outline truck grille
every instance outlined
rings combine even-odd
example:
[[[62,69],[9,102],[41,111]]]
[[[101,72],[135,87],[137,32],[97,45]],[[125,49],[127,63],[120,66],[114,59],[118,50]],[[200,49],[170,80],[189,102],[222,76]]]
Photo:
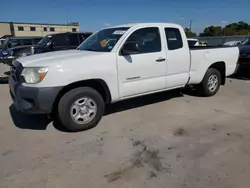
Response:
[[[10,74],[12,78],[14,81],[15,82],[20,82],[21,78],[20,80],[21,76],[21,73],[23,69],[22,64],[17,61],[14,61],[11,66],[10,69]]]

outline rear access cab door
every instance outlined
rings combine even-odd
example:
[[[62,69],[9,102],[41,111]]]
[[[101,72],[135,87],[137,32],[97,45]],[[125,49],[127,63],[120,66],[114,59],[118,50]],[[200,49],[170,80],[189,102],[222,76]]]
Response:
[[[186,36],[183,29],[179,27],[175,27],[167,26],[164,28],[166,44],[166,55],[167,59],[166,78],[166,84],[168,89],[185,86],[187,84],[190,74],[190,62],[191,64],[190,52]]]

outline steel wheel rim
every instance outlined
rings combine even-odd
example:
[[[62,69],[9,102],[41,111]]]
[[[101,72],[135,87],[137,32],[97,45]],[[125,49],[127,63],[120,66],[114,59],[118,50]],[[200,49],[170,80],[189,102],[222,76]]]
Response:
[[[208,80],[208,85],[207,83],[208,89],[212,92],[213,92],[217,89],[218,83],[218,77],[215,75],[211,75]]]
[[[78,124],[86,124],[92,121],[95,117],[97,113],[97,106],[94,100],[88,97],[84,97],[75,101],[72,105],[70,111],[70,113],[72,120]]]

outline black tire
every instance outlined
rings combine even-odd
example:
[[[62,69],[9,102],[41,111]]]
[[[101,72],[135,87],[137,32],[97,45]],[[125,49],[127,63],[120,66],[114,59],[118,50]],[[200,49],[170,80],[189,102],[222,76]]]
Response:
[[[87,87],[79,87],[81,88],[76,88],[66,93],[60,100],[58,106],[58,119],[63,126],[69,130],[73,132],[76,132],[85,130],[90,129],[94,127],[98,124],[102,117],[104,112],[105,106],[102,96],[95,90],[91,88]],[[84,97],[91,98],[95,103],[97,107],[97,111],[96,114],[93,119],[89,122],[85,124],[80,124],[74,121],[72,117],[71,116],[71,108],[74,103],[79,99]]]
[[[218,91],[220,87],[221,83],[221,76],[220,72],[216,69],[212,68],[209,68],[206,73],[199,87],[200,93],[201,91],[202,96],[211,97],[209,96],[214,96]],[[210,78],[212,77],[210,76],[216,76],[216,77],[218,81],[218,83],[214,90],[210,90],[208,85],[209,79]]]

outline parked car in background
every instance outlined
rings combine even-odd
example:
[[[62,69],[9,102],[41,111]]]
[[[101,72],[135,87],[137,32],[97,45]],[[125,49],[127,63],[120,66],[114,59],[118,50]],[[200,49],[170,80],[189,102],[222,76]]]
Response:
[[[225,46],[236,46],[241,44],[241,41],[229,41],[227,42],[226,42],[222,45]]]
[[[198,41],[200,40],[193,38],[189,38],[187,39],[189,47],[196,46],[206,46],[207,45],[206,42],[202,41]]]
[[[241,45],[239,45],[240,54],[239,61],[240,68],[243,67],[250,68],[250,37],[241,42]]]
[[[8,68],[12,61],[13,60],[12,55],[12,49],[17,48],[21,46],[29,46],[34,45],[39,42],[42,38],[43,37],[37,36],[39,37],[33,36],[35,37],[13,37],[5,36],[7,37],[1,39],[4,39],[0,41],[4,41],[3,42],[0,48],[0,81],[2,82],[7,81],[9,73],[9,68]],[[6,65],[7,64],[9,65]]]
[[[92,35],[75,50],[61,51],[35,55],[20,58],[13,62],[9,79],[10,93],[14,103],[19,110],[28,114],[50,114],[53,112],[63,125],[72,131],[79,131],[91,128],[97,125],[103,115],[105,108],[105,104],[114,103],[123,100],[144,95],[173,89],[186,87],[188,85],[197,86],[197,90],[204,96],[213,96],[218,92],[220,85],[224,85],[226,80],[226,76],[232,75],[236,70],[239,53],[238,47],[216,48],[203,46],[189,47],[184,29],[180,25],[164,23],[144,23],[140,24],[131,24],[107,28],[99,31]]]
[[[43,37],[37,36],[33,36],[35,37],[12,37],[6,38],[1,47],[2,49],[6,49],[11,48],[16,46],[20,46],[33,45],[37,44]]]
[[[74,33],[68,32],[67,33],[63,33],[48,35],[41,39],[36,45],[28,46],[21,46],[15,47],[10,49],[10,54],[11,52],[12,59],[18,58],[24,56],[26,56],[48,52],[64,50],[72,49],[76,49],[83,41],[89,37],[92,33],[85,33],[87,32],[78,33],[72,32]]]
[[[188,41],[188,45],[191,46],[199,46],[199,42],[198,39],[190,38],[188,38],[187,41]]]
[[[48,35],[41,39],[36,43],[33,43],[33,45],[17,45],[4,51],[3,50],[2,61],[6,64],[7,64],[11,65],[12,61],[20,57],[43,53],[47,52],[58,51],[62,50],[75,49],[85,40],[93,33],[87,32],[76,33],[66,32],[68,33],[63,33]],[[0,72],[0,80],[5,80],[9,76],[8,72],[4,72],[4,73]]]
[[[12,37],[6,38],[1,46],[0,53],[0,62],[4,63],[8,62],[11,58],[10,58],[12,55],[12,49],[15,48],[22,46],[29,46],[37,44],[37,43],[43,38],[39,36],[37,37]]]

